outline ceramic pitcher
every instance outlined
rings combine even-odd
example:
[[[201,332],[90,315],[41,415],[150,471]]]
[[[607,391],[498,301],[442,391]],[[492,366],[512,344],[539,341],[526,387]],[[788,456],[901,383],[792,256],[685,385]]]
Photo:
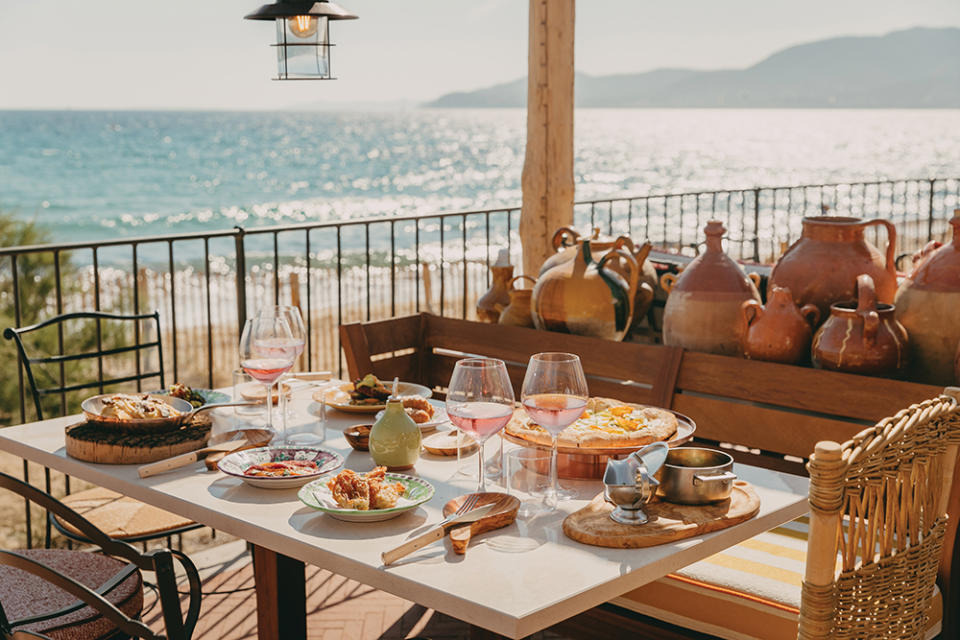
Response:
[[[812,327],[818,325],[819,311],[815,305],[808,304],[798,309],[788,288],[782,287],[774,287],[765,307],[755,300],[745,301],[741,307],[745,328],[742,345],[745,358],[791,364],[801,363],[808,359],[812,337]]]
[[[911,342],[911,362],[909,368],[909,380],[938,385],[952,384],[954,366],[953,353],[960,336],[960,210],[956,210],[952,221],[952,241],[920,258],[914,272],[901,284],[895,299],[897,320],[908,330]]]
[[[532,285],[536,285],[536,279],[526,275],[520,275],[511,279],[507,285],[511,303],[502,309],[499,319],[499,324],[533,328],[534,324],[531,312],[532,289],[519,289],[515,287],[517,281],[525,279],[530,281]]]
[[[532,316],[536,328],[621,341],[630,326],[638,283],[639,269],[633,256],[623,249],[611,250],[598,259],[594,258],[590,240],[583,239],[573,260],[561,261],[538,278],[532,294]],[[626,279],[613,270],[608,264],[611,260],[621,260],[628,275]]]
[[[372,427],[369,436],[369,450],[375,464],[387,467],[391,471],[407,470],[413,467],[419,458],[421,446],[421,432],[419,426],[406,414],[401,400],[392,395],[387,402],[385,411]]]
[[[495,264],[490,267],[492,276],[491,287],[477,300],[477,315],[481,322],[497,323],[502,309],[510,303],[509,284],[514,272],[514,266],[509,264]]]
[[[882,303],[893,303],[896,290],[895,252],[896,230],[893,224],[885,220],[862,220],[858,218],[828,216],[804,217],[802,237],[790,247],[775,265],[768,282],[768,297],[775,285],[790,288],[798,306],[814,303],[819,308],[821,320],[826,320],[830,312],[830,304],[854,299],[856,278],[861,274],[870,275],[874,282],[878,301]],[[882,226],[887,230],[888,240],[885,256],[864,238],[864,231],[871,226]]]
[[[660,284],[669,293],[664,311],[663,324],[663,343],[669,346],[680,346],[690,350],[727,355],[740,355],[742,338],[744,328],[741,309],[743,303],[749,300],[760,302],[760,296],[753,279],[746,274],[739,265],[723,252],[722,237],[726,230],[720,221],[709,221],[705,227],[706,249],[685,268],[679,276],[664,274]]]
[[[908,358],[908,343],[907,330],[894,318],[894,305],[878,303],[873,281],[868,274],[858,276],[856,285],[857,299],[853,302],[836,303],[831,306],[831,314],[814,336],[812,348],[812,360],[815,367],[867,375],[893,375],[899,372],[906,366]]]

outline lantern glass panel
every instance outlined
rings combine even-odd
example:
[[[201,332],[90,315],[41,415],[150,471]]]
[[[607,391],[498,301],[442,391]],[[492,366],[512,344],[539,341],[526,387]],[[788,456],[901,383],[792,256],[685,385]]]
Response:
[[[293,78],[328,78],[330,73],[329,60],[328,19],[324,17],[312,16],[295,16],[288,18],[280,18],[276,19],[277,36],[278,77],[282,79]]]

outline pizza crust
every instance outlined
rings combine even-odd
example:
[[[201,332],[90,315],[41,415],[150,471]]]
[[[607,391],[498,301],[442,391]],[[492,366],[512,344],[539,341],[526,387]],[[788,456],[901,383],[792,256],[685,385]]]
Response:
[[[558,438],[558,446],[573,448],[598,448],[639,447],[653,442],[669,440],[677,431],[678,422],[676,416],[672,412],[654,407],[624,402],[609,398],[589,398],[586,408],[595,414],[616,407],[625,406],[640,410],[646,425],[635,430],[612,433],[583,426],[579,421],[561,432]],[[506,427],[507,433],[515,437],[534,443],[548,446],[552,445],[552,437],[547,431],[533,424],[523,407],[515,410],[511,420]]]

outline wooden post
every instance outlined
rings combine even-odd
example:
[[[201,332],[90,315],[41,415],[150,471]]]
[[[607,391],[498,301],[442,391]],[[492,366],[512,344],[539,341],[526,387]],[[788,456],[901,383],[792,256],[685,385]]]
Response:
[[[553,253],[549,240],[558,227],[572,225],[574,194],[573,163],[574,61],[574,26],[575,0],[530,0],[529,33],[527,118],[527,140],[522,179],[523,199],[519,231],[523,250],[523,274],[535,275],[546,258]]]

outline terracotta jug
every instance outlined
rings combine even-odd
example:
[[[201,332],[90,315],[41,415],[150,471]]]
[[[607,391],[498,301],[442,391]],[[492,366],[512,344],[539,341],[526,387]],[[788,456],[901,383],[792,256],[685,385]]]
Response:
[[[620,236],[612,240],[600,238],[600,228],[594,227],[589,239],[594,258],[598,259],[604,253],[613,249],[625,249],[633,256],[640,268],[640,283],[646,282],[650,288],[638,286],[634,305],[633,319],[631,329],[642,323],[653,301],[659,280],[655,267],[646,260],[653,246],[648,240],[638,247],[628,236]],[[552,244],[557,253],[544,261],[539,273],[543,274],[559,264],[575,258],[579,250],[580,234],[570,227],[561,227],[555,233],[552,239]],[[623,266],[623,262],[618,261],[610,267],[628,280],[630,275]]]
[[[510,303],[509,282],[513,276],[514,266],[509,264],[506,250],[501,250],[496,263],[490,267],[492,276],[491,287],[477,300],[477,313],[479,320],[483,322],[494,323],[498,322],[502,309]]]
[[[919,261],[915,270],[900,286],[895,299],[897,320],[908,330],[911,342],[911,359],[908,376],[909,380],[939,385],[949,385],[953,377],[954,362],[953,354],[960,337],[960,209],[951,220],[953,240]]]
[[[819,308],[821,321],[825,321],[830,313],[830,304],[854,299],[856,278],[861,274],[869,274],[874,280],[878,300],[883,303],[893,303],[896,290],[895,254],[896,230],[893,224],[885,220],[863,220],[856,218],[828,216],[804,217],[802,237],[789,248],[776,264],[768,281],[768,297],[774,286],[782,286],[790,289],[798,306],[813,303]],[[885,256],[864,238],[865,228],[883,225],[888,232],[888,242]]]
[[[894,305],[878,303],[873,280],[869,275],[861,274],[856,281],[857,301],[832,304],[830,316],[813,337],[812,358],[815,367],[867,375],[894,375],[906,367],[908,356],[908,333],[894,317]]]
[[[561,262],[539,277],[531,295],[532,316],[536,328],[622,341],[630,325],[638,282],[639,270],[633,257],[623,249],[611,250],[595,262],[589,239],[581,241],[574,259]],[[626,280],[606,264],[612,259],[623,260],[630,277]]]
[[[744,301],[741,308],[746,329],[743,338],[742,346],[745,358],[791,364],[801,363],[808,359],[812,337],[812,327],[818,325],[819,311],[815,305],[809,304],[798,310],[790,290],[784,287],[774,287],[765,307],[755,300]]]
[[[663,343],[669,346],[678,346],[696,351],[729,355],[741,355],[741,340],[744,327],[741,307],[745,301],[753,300],[759,303],[761,299],[756,286],[759,277],[752,273],[749,278],[739,265],[722,251],[722,237],[726,230],[720,221],[709,221],[704,230],[706,237],[706,250],[689,264],[679,276],[665,273],[660,283],[669,293],[663,315]]]
[[[513,278],[508,283],[510,299],[510,304],[503,308],[499,318],[499,324],[533,328],[534,324],[531,312],[532,289],[518,289],[513,286],[518,280],[527,279],[535,286],[537,279],[526,275],[521,275]]]

